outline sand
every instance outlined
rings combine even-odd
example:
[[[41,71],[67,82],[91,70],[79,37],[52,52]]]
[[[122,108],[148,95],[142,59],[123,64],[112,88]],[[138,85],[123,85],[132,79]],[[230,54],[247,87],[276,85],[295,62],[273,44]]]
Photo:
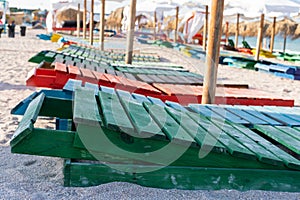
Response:
[[[291,193],[256,191],[250,191],[242,192],[234,190],[205,191],[203,190],[194,191],[172,190],[166,190],[143,187],[133,184],[116,182],[88,188],[69,188],[63,187],[63,163],[62,159],[56,158],[14,154],[10,153],[9,141],[17,127],[21,117],[11,115],[10,111],[14,106],[33,92],[40,89],[25,86],[27,72],[38,65],[27,62],[30,57],[42,50],[54,50],[59,47],[58,45],[47,41],[38,40],[34,35],[46,32],[42,30],[27,30],[26,37],[22,37],[17,33],[15,38],[8,38],[4,34],[0,40],[1,69],[0,84],[0,164],[1,168],[0,173],[0,199],[227,199],[300,199],[300,193]],[[272,75],[259,72],[233,68],[226,66],[219,66],[219,82],[226,83],[239,83],[248,84],[252,88],[256,88],[264,90],[283,98],[286,97],[295,99],[296,105],[300,105],[300,81],[295,81],[279,78]],[[199,71],[198,68],[203,68],[203,64],[199,60],[188,58],[179,53],[169,49],[152,47],[141,45],[136,45],[137,49],[158,52],[164,59],[168,59],[173,62],[181,64],[194,71]],[[46,118],[40,121],[38,126],[50,128],[54,127],[53,121]]]

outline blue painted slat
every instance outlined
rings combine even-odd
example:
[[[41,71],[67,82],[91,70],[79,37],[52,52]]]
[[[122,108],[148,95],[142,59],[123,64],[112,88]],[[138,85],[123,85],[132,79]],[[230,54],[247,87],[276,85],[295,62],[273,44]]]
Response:
[[[184,111],[186,111],[186,108],[185,108],[180,104],[176,102],[168,101],[164,102],[167,104],[165,105],[169,105],[168,106],[177,110]]]
[[[78,87],[82,86],[82,82],[81,80],[69,79],[68,81],[63,88],[63,90],[67,91],[74,92],[75,88]]]
[[[148,96],[147,97],[150,101],[151,103],[165,107],[165,103],[160,99]]]
[[[290,126],[294,126],[299,124],[299,122],[289,118],[290,117],[287,117],[280,113],[277,113],[272,110],[270,110],[266,107],[267,108],[263,107],[251,106],[251,107],[260,112],[261,112],[266,115],[276,120],[277,121],[281,122],[283,124]]]
[[[149,99],[145,96],[140,94],[132,93],[133,98],[138,102],[140,103],[147,102],[151,103]]]
[[[100,86],[100,90],[103,92],[111,94],[116,94],[115,90],[114,89],[114,88],[107,87],[103,86]]]
[[[118,90],[117,88],[116,92],[119,96],[120,97],[127,100],[131,100],[134,101],[134,99],[131,94],[130,92],[122,90]]]
[[[227,120],[228,120],[234,123],[243,124],[249,124],[249,122],[232,113],[228,111],[224,108],[218,106],[212,105],[206,105],[206,107],[210,109],[214,112],[215,112],[226,119]]]
[[[269,123],[269,125],[277,126],[278,125],[282,125],[282,123],[271,118],[258,111],[253,108],[251,107],[253,106],[244,106],[238,105],[238,106],[236,105],[235,107],[239,108],[248,113],[260,119]]]
[[[95,95],[98,95],[99,90],[99,86],[96,84],[91,83],[87,82],[85,84],[85,88],[86,88],[90,89],[94,91]]]
[[[206,117],[211,118],[224,120],[224,117],[223,117],[216,113],[212,111],[203,105],[199,104],[189,104],[188,107],[194,111]]]

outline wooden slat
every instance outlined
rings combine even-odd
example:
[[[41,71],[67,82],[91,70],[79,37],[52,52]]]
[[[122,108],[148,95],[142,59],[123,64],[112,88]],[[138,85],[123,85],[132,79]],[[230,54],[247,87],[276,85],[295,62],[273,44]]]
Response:
[[[163,107],[157,105],[146,103],[143,104],[151,116],[156,122],[159,126],[164,132],[167,136],[170,141],[174,140],[179,140],[185,142],[195,142],[193,138],[173,119],[167,112]]]
[[[133,98],[138,102],[141,103],[145,102],[149,102],[150,104],[150,100],[146,97],[143,95],[138,94],[134,93],[132,93]]]
[[[73,116],[73,119],[75,123],[79,123],[91,126],[100,126],[102,122],[99,112],[98,107],[95,96],[94,91],[88,89],[79,88],[75,89]]]
[[[206,146],[206,148],[210,148],[214,150],[215,151],[225,153],[227,150],[225,146],[223,145],[207,131],[205,130],[200,126],[193,120],[184,112],[182,112],[166,107],[166,111],[182,126],[197,143],[200,147]]]
[[[63,90],[68,91],[74,92],[75,88],[83,86],[82,85],[82,81],[80,80],[73,79],[69,79],[65,85],[64,84]]]
[[[270,152],[271,152],[278,157],[283,160],[283,161],[286,165],[287,166],[291,168],[300,169],[300,161],[295,158],[289,154],[279,148],[267,140],[262,137],[251,130],[243,126],[236,124],[232,124],[230,125],[239,130],[245,135],[250,138],[258,144],[259,144],[263,147]]]
[[[262,133],[276,141],[292,151],[298,154],[300,154],[300,141],[293,137],[288,134],[287,134],[272,126],[262,125],[255,125],[254,128],[258,130]]]
[[[81,73],[78,67],[73,66],[69,65],[71,66],[68,66],[68,71],[70,75],[81,76]]]
[[[12,147],[18,143],[30,133],[33,129],[33,125],[35,122],[38,116],[42,106],[45,96],[42,92],[41,94],[33,99],[29,104],[26,110],[22,119],[19,124],[19,125],[14,134],[11,140],[10,144]]]
[[[207,131],[211,134],[226,147],[231,154],[240,157],[251,159],[256,159],[256,155],[239,142],[234,139],[225,132],[219,128],[211,122],[207,120],[205,120],[198,115],[194,113],[188,112],[187,114],[196,122]]]
[[[110,129],[127,133],[131,133],[135,132],[135,130],[129,119],[118,98],[117,95],[107,93],[103,92],[99,92],[99,97],[100,101],[101,109],[103,113],[105,126]]]
[[[125,110],[130,118],[132,123],[136,129],[139,136],[137,137],[161,136],[160,137],[166,138],[166,136],[162,131],[161,129],[156,123],[146,110],[141,103],[136,102],[132,101],[128,101],[123,98],[120,98],[121,102],[123,102],[123,103]]]

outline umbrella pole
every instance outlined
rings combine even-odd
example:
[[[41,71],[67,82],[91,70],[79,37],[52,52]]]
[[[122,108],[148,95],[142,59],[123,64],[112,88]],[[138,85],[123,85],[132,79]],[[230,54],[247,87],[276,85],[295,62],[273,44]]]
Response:
[[[225,28],[225,44],[228,45],[229,33],[228,35],[229,31],[229,23],[230,22],[226,21]]]
[[[177,42],[178,38],[178,29],[179,15],[179,8],[177,5],[176,9],[176,13],[175,26],[175,33],[174,42]]]
[[[274,17],[273,20],[272,31],[271,35],[270,48],[270,52],[273,52],[274,46],[275,35],[276,25],[276,17]]]
[[[239,21],[240,15],[238,12],[237,17],[236,27],[235,42],[235,48],[238,48],[238,44],[239,30]]]
[[[84,4],[83,19],[83,38],[86,39],[86,22],[87,8],[87,0],[84,0]]]
[[[90,23],[89,28],[90,32],[90,36],[89,40],[90,38],[89,42],[90,40],[90,45],[93,45],[93,35],[94,19],[94,0],[91,0],[91,6],[90,19]]]
[[[153,31],[154,35],[154,40],[156,40],[156,20],[157,22],[156,15],[156,10],[154,13],[154,33]]]
[[[103,51],[104,49],[104,36],[105,20],[105,0],[101,0],[102,4],[101,7],[101,11],[100,26],[100,36],[99,40],[100,38],[99,42],[100,50]]]
[[[134,35],[135,20],[136,10],[136,0],[131,0],[130,7],[129,24],[127,32],[127,41],[126,50],[125,63],[128,64],[132,64],[133,45]]]
[[[206,4],[205,9],[205,20],[204,24],[203,37],[202,43],[203,45],[203,50],[206,51],[207,47],[206,43],[207,37],[208,21],[208,7]]]
[[[285,55],[286,47],[287,33],[287,32],[285,29],[284,36],[283,48],[283,52]]]
[[[263,34],[264,18],[264,14],[262,14],[261,17],[259,31],[258,29],[259,33],[258,31],[257,44],[256,49],[255,60],[259,60],[259,56],[261,47]]]
[[[77,18],[77,36],[79,39],[80,35],[80,4],[78,3]]]
[[[209,31],[208,44],[205,68],[205,73],[203,90],[202,99],[202,104],[211,104],[215,102],[216,81],[217,79],[217,70],[219,61],[220,45],[220,41],[222,33],[222,25],[224,5],[224,0],[212,0],[210,26]]]

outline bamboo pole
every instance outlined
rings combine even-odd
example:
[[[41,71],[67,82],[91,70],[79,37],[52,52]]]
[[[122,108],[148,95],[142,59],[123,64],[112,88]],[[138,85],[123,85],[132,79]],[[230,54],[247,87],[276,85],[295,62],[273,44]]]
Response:
[[[228,45],[229,33],[229,22],[227,21],[225,25],[225,44]]]
[[[91,0],[91,5],[90,18],[89,33],[90,33],[89,36],[89,41],[90,45],[93,45],[93,38],[94,40],[93,35],[94,19],[94,0]]]
[[[239,32],[239,21],[240,15],[238,12],[237,16],[236,27],[235,42],[235,48],[239,47],[238,46],[238,42]]]
[[[178,38],[178,30],[179,16],[179,8],[177,5],[176,9],[176,13],[175,24],[175,35],[174,42],[177,42]]]
[[[205,20],[204,24],[203,37],[203,42],[202,40],[203,44],[203,50],[206,51],[207,47],[206,40],[207,42],[208,23],[208,7],[206,4],[205,9]]]
[[[131,0],[130,7],[129,24],[127,32],[127,43],[126,50],[125,63],[128,64],[132,64],[133,45],[134,35],[135,20],[136,10],[136,0]]]
[[[261,14],[260,27],[259,25],[258,33],[257,42],[256,49],[255,60],[259,60],[259,56],[262,42],[263,34],[264,18],[264,14]]]
[[[104,49],[104,36],[105,20],[105,0],[101,0],[102,4],[101,7],[101,11],[100,26],[100,36],[99,40],[100,38],[99,42],[100,50],[103,51]]]
[[[156,15],[156,11],[154,11],[154,33],[153,31],[154,36],[154,40],[156,40],[156,21],[157,23]]]
[[[77,36],[79,39],[80,35],[80,4],[78,3],[77,18]]]
[[[274,46],[275,35],[276,25],[276,17],[273,18],[272,30],[271,35],[270,48],[270,52],[273,52]]]
[[[83,38],[86,39],[86,22],[87,8],[87,0],[84,0],[84,4],[83,19]]]
[[[224,0],[212,0],[211,11],[211,15],[209,31],[208,40],[208,44],[205,68],[205,73],[203,91],[202,100],[202,104],[211,104],[215,102],[216,81],[217,79],[217,71],[219,60],[220,47],[220,43],[222,32],[222,25],[224,5]]]

